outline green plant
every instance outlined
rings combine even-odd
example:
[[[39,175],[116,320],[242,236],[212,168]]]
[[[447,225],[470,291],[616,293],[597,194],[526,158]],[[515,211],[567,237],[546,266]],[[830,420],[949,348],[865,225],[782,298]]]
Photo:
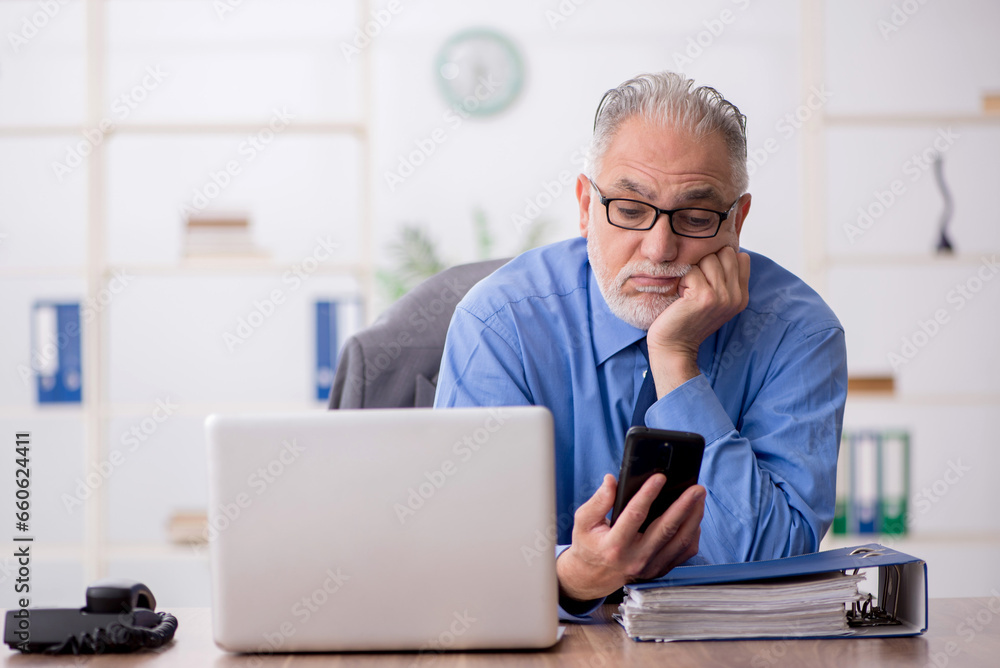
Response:
[[[387,245],[392,268],[376,270],[376,279],[384,297],[391,303],[397,300],[422,281],[456,263],[443,260],[437,248],[437,244],[424,227],[411,223],[402,225],[398,238]],[[472,224],[474,229],[476,249],[476,259],[490,259],[496,255],[496,242],[485,211],[478,207],[473,211]],[[513,254],[518,254],[542,244],[549,224],[548,219],[534,219],[527,228]]]

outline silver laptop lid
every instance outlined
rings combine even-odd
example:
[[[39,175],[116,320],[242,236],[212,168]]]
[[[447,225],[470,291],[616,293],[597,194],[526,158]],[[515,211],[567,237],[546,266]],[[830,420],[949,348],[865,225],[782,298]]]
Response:
[[[555,531],[553,427],[550,412],[540,407],[504,408],[356,410],[279,415],[211,416],[206,420],[210,478],[209,523],[215,641],[226,650],[250,652],[365,650],[421,650],[547,647],[557,639],[557,588],[552,541]]]

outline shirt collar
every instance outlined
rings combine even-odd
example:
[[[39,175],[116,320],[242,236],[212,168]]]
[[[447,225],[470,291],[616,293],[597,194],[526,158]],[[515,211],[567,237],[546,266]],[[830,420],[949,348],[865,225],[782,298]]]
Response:
[[[630,325],[612,313],[600,291],[593,269],[588,262],[588,281],[587,286],[590,305],[590,325],[594,356],[597,364],[601,364],[618,352],[634,344],[646,336],[646,332]]]

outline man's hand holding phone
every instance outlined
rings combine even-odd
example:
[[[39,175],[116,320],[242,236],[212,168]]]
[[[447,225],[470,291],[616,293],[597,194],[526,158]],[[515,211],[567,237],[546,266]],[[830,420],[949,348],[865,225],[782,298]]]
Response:
[[[590,600],[604,596],[635,580],[658,577],[697,554],[701,520],[704,510],[705,489],[697,485],[705,444],[703,437],[694,433],[634,427],[627,432],[617,485],[613,476],[607,474],[599,490],[576,511],[571,547],[562,553],[556,564],[562,593],[576,600]],[[606,520],[608,512],[613,509],[611,521]]]
[[[705,489],[698,485],[691,487],[641,534],[639,530],[666,480],[664,474],[655,474],[646,481],[624,509],[613,528],[606,517],[614,505],[617,482],[609,473],[595,494],[575,511],[572,546],[562,553],[556,563],[561,592],[570,598],[582,601],[604,597],[632,581],[658,577],[697,554],[700,535],[700,525],[704,510]]]

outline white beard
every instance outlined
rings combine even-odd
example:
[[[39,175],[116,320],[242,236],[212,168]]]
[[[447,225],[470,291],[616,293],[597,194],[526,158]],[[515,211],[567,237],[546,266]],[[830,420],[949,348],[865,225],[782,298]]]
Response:
[[[588,257],[596,277],[600,292],[614,315],[636,328],[647,331],[658,316],[679,297],[675,287],[639,286],[635,289],[642,294],[629,296],[624,293],[624,287],[629,278],[637,273],[663,277],[681,277],[691,269],[691,265],[657,264],[646,261],[636,261],[626,264],[615,277],[611,275],[599,246],[590,235],[587,240]]]

